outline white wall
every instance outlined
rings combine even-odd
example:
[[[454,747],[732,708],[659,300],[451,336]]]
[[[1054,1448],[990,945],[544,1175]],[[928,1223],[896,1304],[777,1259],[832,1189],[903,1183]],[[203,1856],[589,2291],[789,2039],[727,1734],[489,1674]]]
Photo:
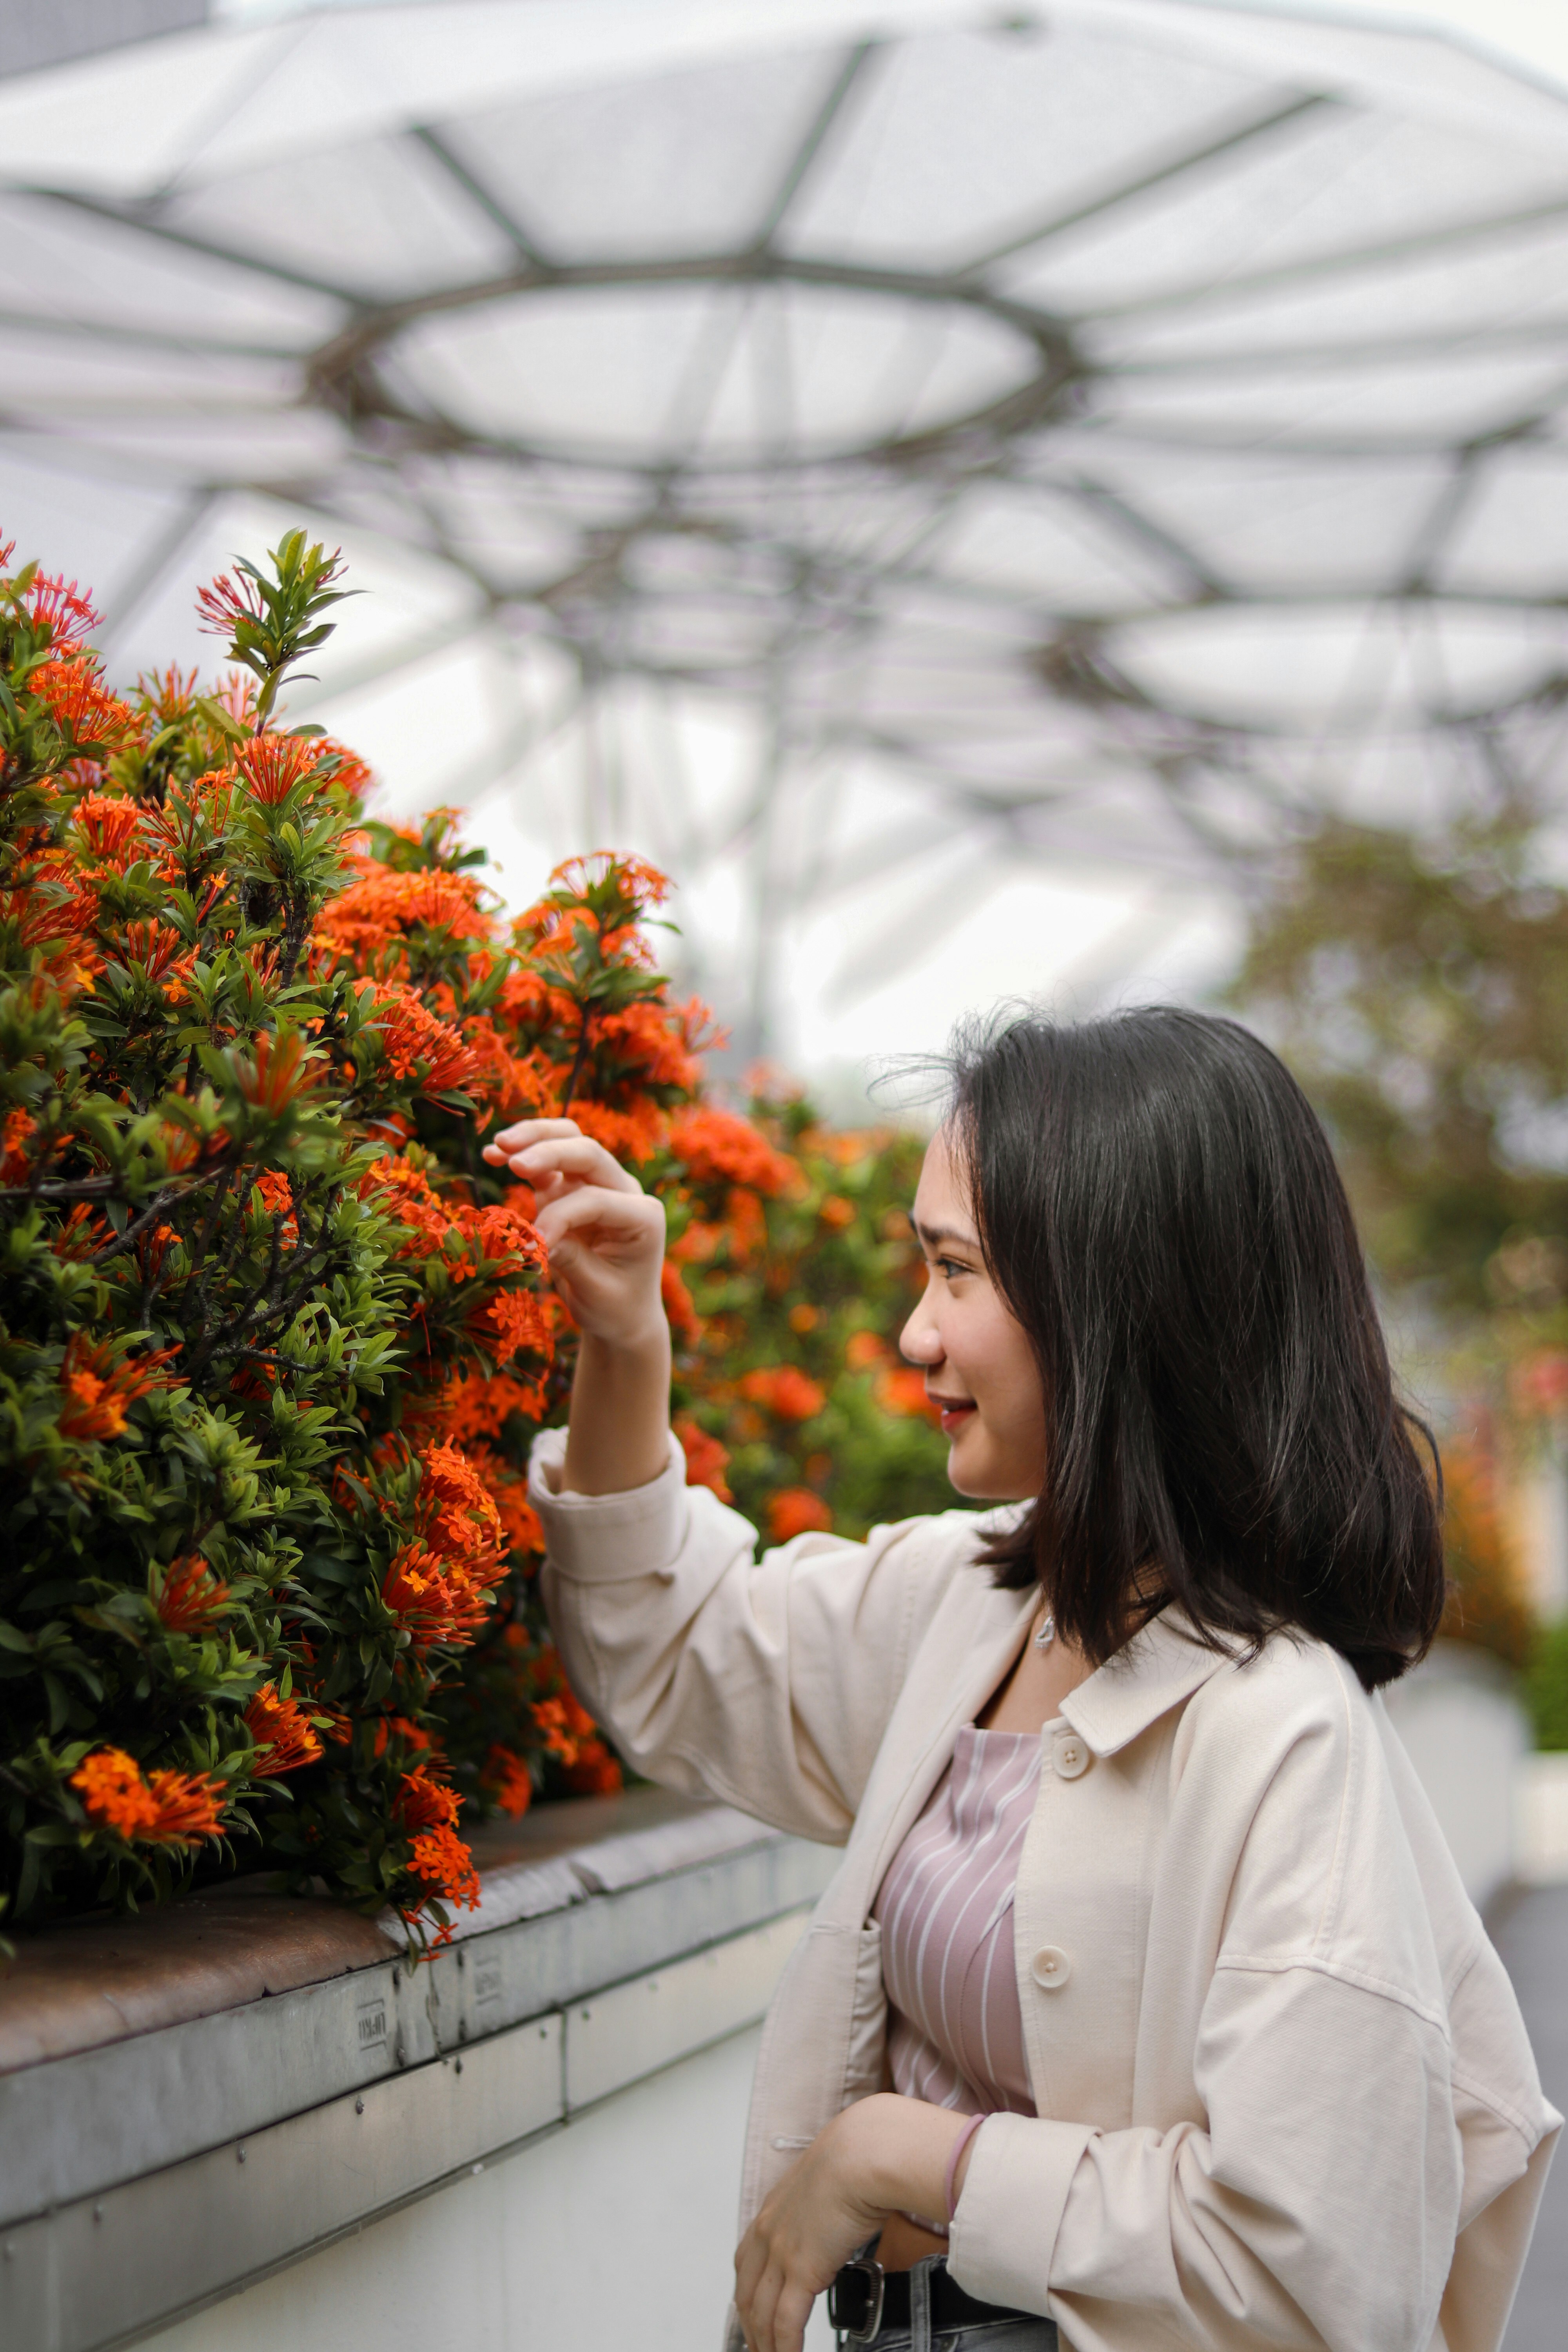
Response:
[[[636,2085],[529,2147],[384,2220],[146,2341],[150,2352],[384,2352],[408,2344],[424,2352],[719,2352],[733,2248],[733,2221],[747,2102],[761,2028],[752,2028]],[[808,2336],[808,2352],[826,2352],[832,2339],[820,2312]]]

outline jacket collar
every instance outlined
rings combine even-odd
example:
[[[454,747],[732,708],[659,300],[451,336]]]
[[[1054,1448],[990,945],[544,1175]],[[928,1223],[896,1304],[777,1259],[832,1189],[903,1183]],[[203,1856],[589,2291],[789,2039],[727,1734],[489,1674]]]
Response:
[[[1114,1754],[1135,1739],[1163,1716],[1187,1700],[1222,1667],[1235,1662],[1232,1651],[1209,1648],[1200,1642],[1184,1612],[1173,1604],[1149,1623],[1119,1652],[1062,1701],[1060,1712],[1100,1759]]]

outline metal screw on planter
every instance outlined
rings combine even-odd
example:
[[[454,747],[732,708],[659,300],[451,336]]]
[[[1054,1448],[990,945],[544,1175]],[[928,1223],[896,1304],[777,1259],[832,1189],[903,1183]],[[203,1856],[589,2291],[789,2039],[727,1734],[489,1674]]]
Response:
[[[357,2096],[355,2100],[355,2115],[363,2116],[365,2104],[363,2096]]]

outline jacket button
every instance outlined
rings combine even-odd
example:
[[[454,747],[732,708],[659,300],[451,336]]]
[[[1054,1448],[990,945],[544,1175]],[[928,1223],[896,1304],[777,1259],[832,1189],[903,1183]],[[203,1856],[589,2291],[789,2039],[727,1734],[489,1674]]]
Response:
[[[1071,1972],[1071,1963],[1067,1954],[1058,1948],[1047,1946],[1037,1952],[1031,1964],[1031,1973],[1036,1982],[1044,1990],[1058,1990],[1068,1981]]]
[[[1055,1771],[1061,1778],[1070,1780],[1081,1776],[1088,1769],[1092,1759],[1091,1753],[1083,1740],[1076,1735],[1059,1736],[1053,1744],[1052,1759]]]

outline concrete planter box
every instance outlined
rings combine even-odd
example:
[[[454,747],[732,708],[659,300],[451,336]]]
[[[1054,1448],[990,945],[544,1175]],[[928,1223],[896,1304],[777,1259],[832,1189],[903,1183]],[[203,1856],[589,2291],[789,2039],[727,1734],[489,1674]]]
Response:
[[[639,1791],[540,1811],[515,1829],[479,1834],[484,1906],[432,1965],[411,1969],[379,1927],[329,1906],[237,1889],[138,1920],[79,1924],[30,1938],[0,1994],[0,2341],[9,2352],[90,2352],[154,2337],[170,2352],[280,2343],[341,2352],[409,2337],[427,2352],[635,2345],[639,2352],[686,2352],[720,2336],[754,2028],[836,1857],[720,1808]]]

